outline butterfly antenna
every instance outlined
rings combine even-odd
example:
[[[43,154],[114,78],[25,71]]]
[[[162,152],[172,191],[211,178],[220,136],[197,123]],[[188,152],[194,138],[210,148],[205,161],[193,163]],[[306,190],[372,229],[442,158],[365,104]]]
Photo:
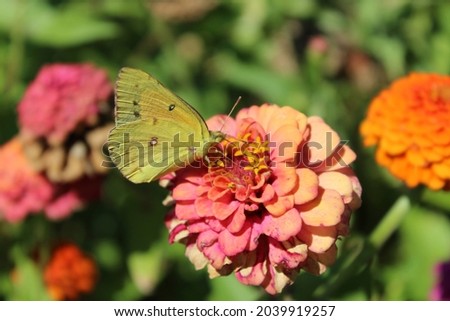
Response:
[[[242,97],[240,96],[239,96],[234,104],[226,118],[223,123],[221,129],[220,127],[220,131],[221,133],[226,123],[226,120],[230,117],[234,110],[236,108],[240,101]]]

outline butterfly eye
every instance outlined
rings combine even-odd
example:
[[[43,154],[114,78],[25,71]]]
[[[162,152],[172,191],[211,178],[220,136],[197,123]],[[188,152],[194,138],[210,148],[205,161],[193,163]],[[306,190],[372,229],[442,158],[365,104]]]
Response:
[[[152,137],[149,143],[150,146],[154,146],[158,144],[158,138],[156,137]]]
[[[170,104],[169,107],[169,111],[173,111],[175,108],[175,104]]]

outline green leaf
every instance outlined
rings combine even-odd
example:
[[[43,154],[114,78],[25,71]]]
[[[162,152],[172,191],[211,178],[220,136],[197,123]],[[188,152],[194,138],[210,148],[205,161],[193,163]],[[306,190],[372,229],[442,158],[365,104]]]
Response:
[[[14,259],[16,268],[12,282],[12,291],[9,297],[10,300],[50,300],[43,281],[43,272],[33,260],[27,257],[17,248],[14,251]]]
[[[45,23],[41,23],[37,29],[29,30],[29,34],[30,40],[40,44],[58,47],[67,47],[80,45],[101,40],[110,39],[116,36],[119,32],[118,27],[112,23],[100,20],[87,11],[74,9],[60,12],[49,15]]]
[[[423,192],[422,196],[422,200],[431,205],[444,210],[446,211],[450,211],[450,192],[448,191],[435,191],[427,189],[424,189]]]
[[[285,105],[298,106],[304,106],[301,102],[305,100],[300,90],[301,86],[297,81],[288,77],[281,75],[276,72],[255,64],[251,64],[240,61],[234,56],[230,54],[223,54],[216,56],[216,68],[221,78],[233,85],[247,90],[258,95],[265,101],[275,103],[281,106]]]
[[[43,1],[29,0],[31,1],[2,1],[0,8],[0,29],[7,30],[19,27],[24,30],[24,34],[27,39],[36,43],[53,47],[68,47],[81,45],[101,40],[110,39],[118,35],[120,29],[116,24],[104,20],[96,16],[92,9],[81,2],[70,3],[57,9],[50,6]]]
[[[430,290],[434,281],[433,273],[432,272],[436,263],[449,258],[450,254],[450,224],[446,217],[440,214],[421,207],[415,207],[407,216],[400,230],[401,244],[400,252],[398,254],[398,263],[386,271],[384,283],[387,285],[386,294],[386,299],[391,300],[405,299],[418,300],[424,300],[428,299]]]
[[[225,301],[236,300],[234,301],[243,300],[249,301],[258,299],[262,295],[262,290],[255,287],[250,286],[241,284],[235,277],[234,275],[219,277],[215,278],[210,281],[212,288],[212,290],[207,300]]]
[[[165,246],[161,244],[154,244],[145,252],[133,252],[128,258],[128,265],[132,279],[136,287],[140,290],[141,294],[147,295],[151,294],[164,275],[164,268],[165,262],[164,258]]]
[[[368,43],[369,48],[373,53],[382,63],[388,75],[391,79],[399,76],[405,74],[405,55],[406,57],[405,49],[403,45],[400,40],[393,37],[384,36],[373,36]]]

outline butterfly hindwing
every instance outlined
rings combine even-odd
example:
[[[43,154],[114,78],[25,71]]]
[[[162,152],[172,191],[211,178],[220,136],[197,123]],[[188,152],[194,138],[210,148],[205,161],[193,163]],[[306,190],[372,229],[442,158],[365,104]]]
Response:
[[[185,167],[193,161],[194,157],[194,151],[189,147],[187,143],[180,146],[174,146],[173,137],[176,133],[170,130],[169,131],[161,130],[160,126],[149,127],[141,121],[134,121],[118,126],[111,130],[109,140],[108,147],[111,159],[124,176],[134,183],[150,182],[169,172]],[[182,134],[180,134],[180,139],[189,139]]]

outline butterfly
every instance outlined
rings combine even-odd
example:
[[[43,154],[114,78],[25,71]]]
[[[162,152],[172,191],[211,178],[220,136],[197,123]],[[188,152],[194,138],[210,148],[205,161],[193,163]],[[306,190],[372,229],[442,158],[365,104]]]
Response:
[[[151,182],[168,173],[185,167],[192,163],[205,157],[209,146],[214,143],[218,143],[225,139],[225,134],[220,131],[210,131],[205,121],[193,107],[181,98],[166,88],[157,80],[150,75],[143,71],[127,67],[123,67],[119,72],[115,90],[115,126],[110,132],[108,139],[108,148],[111,160],[124,176],[134,183]]]

